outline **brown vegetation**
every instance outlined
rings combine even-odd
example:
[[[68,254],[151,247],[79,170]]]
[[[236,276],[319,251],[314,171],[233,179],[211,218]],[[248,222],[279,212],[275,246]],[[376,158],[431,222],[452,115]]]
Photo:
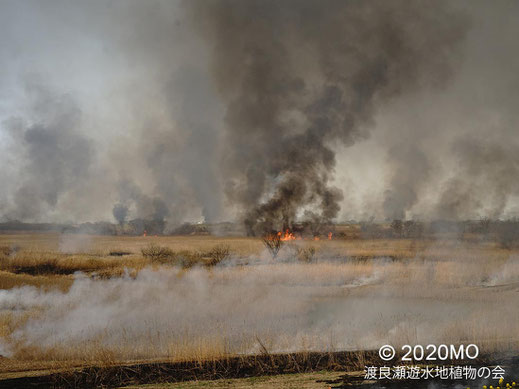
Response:
[[[230,249],[228,245],[219,244],[206,251],[192,251],[186,250],[174,251],[167,247],[157,245],[152,243],[141,250],[143,256],[148,259],[153,263],[174,265],[178,265],[184,268],[190,268],[196,265],[213,266],[217,265],[230,256]]]
[[[516,253],[514,248],[504,249],[494,242],[483,241],[473,245],[453,240],[440,240],[388,239],[356,240],[337,239],[316,241],[310,240],[295,241],[285,245],[280,244],[275,256],[292,255],[298,265],[277,263],[269,266],[269,282],[290,287],[307,287],[313,284],[326,285],[322,293],[332,293],[331,285],[340,285],[333,293],[344,293],[340,286],[371,277],[380,266],[384,266],[385,275],[404,297],[411,290],[415,298],[455,300],[469,298],[491,300],[501,286],[479,292],[468,285],[474,280],[484,280],[497,269],[501,269]],[[195,266],[212,267],[222,263],[232,256],[258,258],[265,249],[260,239],[244,238],[215,238],[210,236],[184,237],[115,237],[93,236],[86,249],[78,253],[64,253],[59,250],[60,236],[51,234],[0,235],[0,288],[8,289],[20,286],[33,286],[48,290],[54,288],[66,291],[73,282],[75,272],[80,271],[90,277],[118,277],[128,272],[133,276],[146,267],[174,269],[178,266],[186,269]],[[111,365],[155,357],[153,351],[137,347],[129,337],[127,342],[119,344],[117,349],[106,347],[101,340],[82,345],[76,349],[65,346],[50,348],[44,351],[35,347],[19,348],[13,358],[0,359],[0,370],[6,372],[39,368],[61,369],[89,365]],[[246,339],[238,348],[230,349],[228,339],[184,337],[170,344],[167,359],[171,361],[215,361],[226,360],[237,350],[243,352],[250,350],[254,342]],[[467,328],[475,333],[484,330],[485,338],[480,339],[480,344],[490,349],[509,344],[507,339],[495,337],[497,330],[463,322],[463,328],[454,326],[449,330],[453,340]],[[26,320],[41,314],[36,308],[19,315],[7,310],[0,312],[0,336],[8,336]],[[230,266],[211,269],[210,274],[218,282],[230,282],[242,278],[251,267]],[[428,283],[445,288],[438,292],[425,288],[415,289],[417,283],[421,285]],[[511,265],[506,268],[507,276],[514,278],[519,274],[519,266]],[[91,370],[82,380],[103,376],[106,372]],[[379,258],[395,260],[391,266],[377,265]],[[270,354],[269,338],[262,340],[264,354]],[[434,273],[430,272],[427,263],[434,263]]]
[[[280,235],[275,233],[271,233],[264,236],[263,235],[262,241],[265,247],[266,247],[270,254],[273,259],[276,259],[282,246],[284,242],[281,240],[281,236]]]
[[[5,385],[34,385],[58,387],[69,387],[72,381],[75,388],[109,387],[142,384],[153,382],[180,382],[184,381],[263,376],[277,374],[299,373],[325,370],[332,371],[361,371],[366,363],[375,363],[377,359],[377,352],[303,352],[288,354],[265,354],[261,355],[229,357],[218,359],[180,362],[173,363],[161,362],[111,366],[92,366],[81,370],[60,372],[31,378],[24,377],[4,380]]]

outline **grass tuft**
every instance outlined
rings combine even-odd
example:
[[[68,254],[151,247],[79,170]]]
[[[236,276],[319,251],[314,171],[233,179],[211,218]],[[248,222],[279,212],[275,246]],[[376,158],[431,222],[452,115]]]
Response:
[[[297,247],[296,250],[296,255],[298,260],[302,262],[307,263],[313,262],[315,258],[316,251],[315,247],[311,246],[309,247]]]

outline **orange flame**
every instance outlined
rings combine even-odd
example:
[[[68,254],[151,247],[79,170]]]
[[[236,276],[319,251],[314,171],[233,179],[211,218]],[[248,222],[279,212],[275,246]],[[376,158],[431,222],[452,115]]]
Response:
[[[330,232],[328,234],[328,240],[332,240],[333,234],[334,233]]]
[[[288,229],[287,229],[284,234],[281,231],[277,233],[280,238],[280,240],[285,241],[295,240],[296,238],[292,232]]]
[[[143,237],[146,237],[147,236],[147,232],[148,231],[144,230],[143,235]]]

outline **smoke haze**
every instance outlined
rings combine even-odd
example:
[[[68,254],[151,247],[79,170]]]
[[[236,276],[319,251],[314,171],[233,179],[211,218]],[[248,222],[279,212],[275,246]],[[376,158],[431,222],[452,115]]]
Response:
[[[421,218],[425,219],[504,218],[519,216],[518,198],[517,83],[518,54],[516,48],[518,5],[512,2],[448,2],[246,1],[103,1],[75,2],[1,1],[0,8],[0,220],[77,222],[103,220],[121,223],[133,219],[148,219],[174,227],[184,221],[244,220],[249,233],[290,226],[297,218],[327,221],[357,218]]]
[[[503,263],[490,265],[485,258],[471,259],[458,258],[448,261],[399,263],[381,259],[368,263],[323,263],[301,265],[296,263],[239,267],[220,267],[209,271],[203,268],[194,268],[187,272],[174,268],[142,269],[135,278],[129,276],[97,280],[78,274],[71,288],[66,292],[54,290],[48,291],[27,286],[0,291],[0,311],[27,318],[0,344],[1,355],[14,356],[28,348],[42,353],[51,352],[58,358],[95,358],[105,350],[117,358],[192,357],[181,354],[186,348],[196,352],[197,346],[233,353],[261,353],[260,342],[271,352],[306,350],[356,350],[375,349],[386,343],[396,345],[459,342],[475,338],[483,350],[499,346],[494,340],[518,331],[517,311],[509,309],[516,299],[519,269],[517,258],[511,258]],[[488,319],[500,317],[489,327]]]

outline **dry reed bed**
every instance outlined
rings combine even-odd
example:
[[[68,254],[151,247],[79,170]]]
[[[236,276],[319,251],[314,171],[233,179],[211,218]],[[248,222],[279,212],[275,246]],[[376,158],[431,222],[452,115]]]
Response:
[[[279,299],[297,297],[321,301],[318,305],[326,304],[327,299],[345,299],[366,298],[391,303],[391,299],[400,299],[405,303],[460,304],[464,306],[474,305],[475,311],[470,317],[447,320],[441,338],[451,342],[476,341],[488,351],[512,348],[518,346],[509,335],[518,332],[519,313],[513,311],[499,315],[499,322],[493,323],[494,318],[480,306],[491,305],[499,301],[503,304],[503,310],[507,310],[517,293],[517,287],[509,291],[500,289],[499,284],[493,287],[483,287],[474,281],[474,272],[469,267],[454,263],[439,262],[433,272],[427,264],[407,264],[394,262],[351,263],[343,264],[327,263],[303,264],[280,264],[239,267],[226,267],[204,270],[175,271],[170,278],[181,282],[182,278],[198,272],[201,278],[195,282],[209,282],[214,290],[225,290],[229,284],[240,293],[250,284],[253,289],[250,296],[243,296],[253,302],[265,291],[272,289]],[[23,338],[12,344],[16,361],[33,361],[36,365],[44,361],[61,361],[62,366],[95,363],[111,364],[127,360],[135,360],[151,358],[165,358],[172,361],[218,359],[237,353],[261,352],[263,348],[267,350],[289,350],[294,347],[306,350],[320,350],[324,344],[332,351],[336,346],[325,330],[320,334],[306,334],[295,343],[293,336],[278,333],[275,328],[268,332],[263,331],[260,337],[253,331],[232,329],[223,324],[221,330],[213,327],[211,331],[191,332],[184,330],[154,327],[150,321],[147,329],[137,333],[114,327],[90,337],[84,342],[56,343],[43,349],[38,346],[25,344]],[[45,308],[36,304],[20,312],[2,311],[0,325],[2,337],[7,338],[16,330],[24,327],[28,320],[38,321],[45,313]],[[420,340],[413,329],[413,322],[406,327],[398,327],[398,333],[391,336],[393,344],[406,343]],[[251,306],[251,310],[261,317],[266,313],[282,316],[286,305]],[[515,279],[519,278],[519,265],[511,265],[506,275]],[[385,337],[385,323],[373,323],[381,338]],[[171,267],[163,266],[159,273],[163,275],[172,271]],[[183,294],[189,296],[189,285],[196,285],[188,282]],[[117,342],[110,340],[117,331]],[[476,274],[485,274],[483,269]],[[216,299],[224,297],[215,294]],[[8,362],[3,368],[9,369]]]
[[[73,253],[60,251],[60,240],[63,247],[63,236],[38,234],[34,236],[24,235],[0,235],[0,247],[9,247],[9,252],[0,250],[0,288],[5,289],[21,286],[34,286],[46,292],[56,288],[68,292],[78,271],[85,272],[99,281],[127,274],[134,279],[143,269],[152,269],[159,274],[172,274],[172,280],[181,280],[193,274],[203,274],[203,279],[214,287],[224,288],[228,285],[241,285],[237,292],[247,291],[248,283],[257,289],[257,296],[244,294],[252,303],[270,288],[281,300],[284,295],[324,302],[354,298],[400,299],[414,303],[429,302],[475,307],[475,312],[465,319],[455,319],[445,324],[442,334],[444,341],[476,340],[487,350],[517,349],[517,344],[508,336],[518,332],[519,317],[517,311],[505,312],[512,305],[519,286],[519,257],[515,251],[503,250],[489,244],[467,246],[463,243],[397,240],[349,241],[300,241],[285,245],[284,263],[270,262],[259,240],[244,238],[182,237],[90,237],[85,252]],[[324,337],[327,349],[332,350],[336,347],[332,334],[302,334],[295,346],[293,337],[269,331],[260,334],[234,331],[232,337],[215,335],[215,330],[205,333],[186,333],[165,329],[155,330],[150,327],[136,337],[134,332],[122,333],[119,343],[109,342],[113,329],[89,338],[84,342],[56,344],[45,348],[24,344],[23,337],[13,344],[13,358],[0,359],[0,370],[6,372],[40,367],[52,369],[96,364],[111,365],[127,360],[140,360],[164,358],[170,361],[191,361],[220,360],[237,353],[253,353],[276,350],[322,350]],[[0,312],[0,337],[7,338],[31,320],[36,323],[45,316],[45,307],[35,306],[16,312],[7,309]],[[404,324],[391,339],[396,344],[419,340],[414,324],[403,317]],[[229,257],[213,268],[207,267],[207,253],[222,244],[229,248]],[[179,268],[178,253],[187,253],[201,259],[192,270]],[[297,248],[315,247],[315,257],[308,263],[297,259]],[[143,255],[150,246],[167,248],[165,257],[155,258]],[[262,258],[255,266],[236,266],[235,258],[251,260]],[[382,321],[375,330],[379,338],[387,337],[388,328]],[[481,309],[480,305],[494,306],[503,304],[503,311]],[[276,306],[268,304],[257,312],[276,312]],[[165,342],[166,346],[157,354],[156,345]],[[131,253],[121,256],[109,254],[114,252]],[[191,293],[186,287],[184,295]]]

